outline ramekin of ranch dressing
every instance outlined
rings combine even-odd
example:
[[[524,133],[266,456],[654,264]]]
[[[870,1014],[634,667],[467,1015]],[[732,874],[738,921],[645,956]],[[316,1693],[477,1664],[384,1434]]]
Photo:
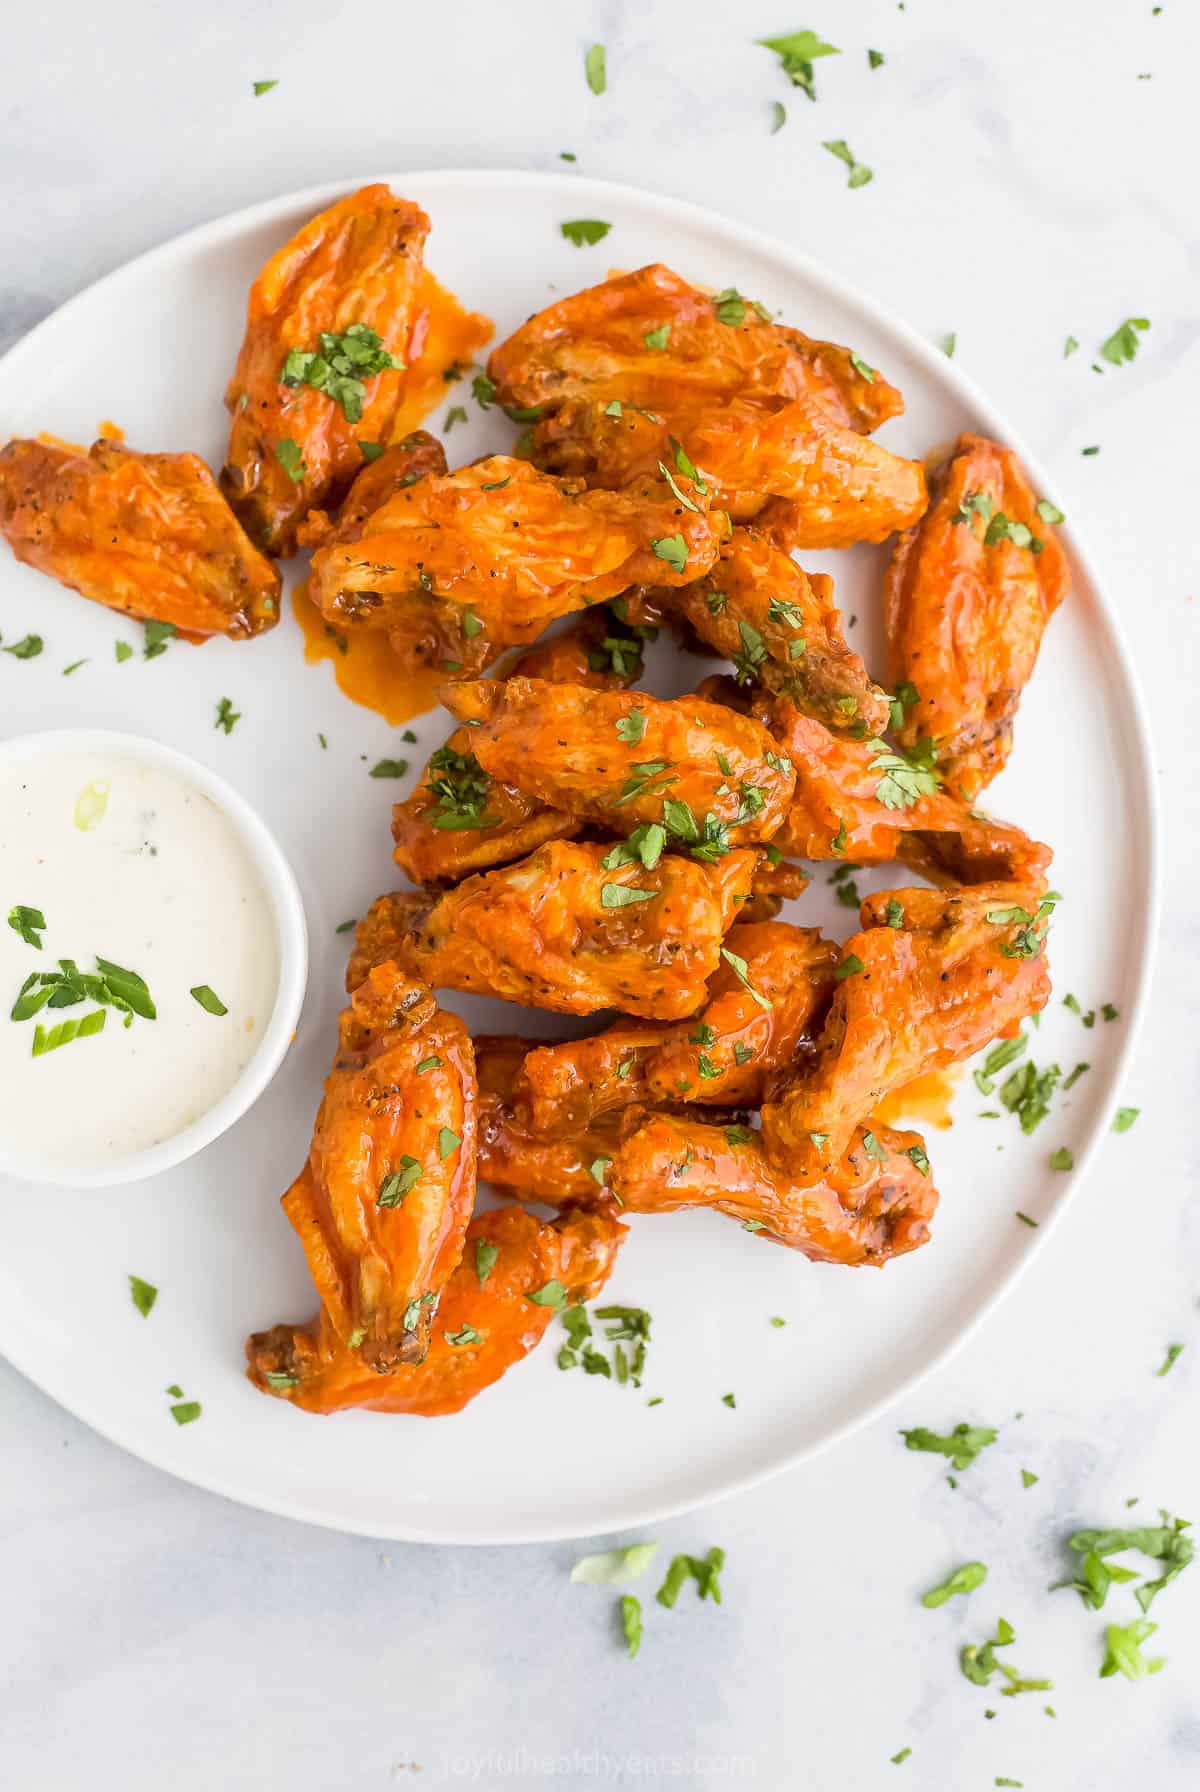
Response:
[[[99,730],[31,734],[0,745],[0,1175],[77,1186],[100,1186],[137,1180],[179,1163],[226,1130],[263,1091],[283,1059],[298,1020],[307,971],[307,939],[301,898],[290,866],[262,821],[235,791],[201,765],[153,741]]]

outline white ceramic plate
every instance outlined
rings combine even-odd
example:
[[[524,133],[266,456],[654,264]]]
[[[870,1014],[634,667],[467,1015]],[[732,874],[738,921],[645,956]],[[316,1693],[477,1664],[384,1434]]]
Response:
[[[987,1121],[969,1077],[958,1092],[954,1130],[926,1135],[942,1197],[931,1246],[879,1273],[812,1265],[712,1214],[636,1219],[607,1297],[651,1309],[654,1332],[642,1391],[556,1369],[553,1340],[458,1417],[436,1421],[356,1413],[321,1420],[260,1396],[242,1377],[245,1334],[314,1307],[301,1252],[276,1202],[304,1155],[333,1040],[347,940],[334,929],[393,883],[388,808],[405,787],[367,777],[378,756],[403,752],[418,766],[447,731],[444,714],[418,721],[419,747],[402,749],[386,723],[340,696],[327,667],[306,667],[293,618],[256,644],[174,645],[164,657],[115,664],[113,642],[141,632],[0,554],[0,627],[6,640],[36,629],[48,644],[39,660],[0,659],[3,730],[72,725],[140,730],[197,757],[231,780],[267,817],[296,865],[313,943],[309,994],[290,1058],[254,1110],[196,1160],[133,1188],[73,1193],[0,1183],[0,1350],[50,1394],[120,1445],[188,1480],[282,1514],[383,1537],[463,1542],[519,1541],[583,1535],[640,1524],[733,1491],[812,1453],[879,1411],[963,1339],[1039,1247],[1107,1130],[1146,986],[1156,887],[1152,781],[1143,715],[1113,614],[1077,542],[1074,594],[1053,623],[1019,717],[1016,752],[987,805],[1056,847],[1053,881],[1065,895],[1050,942],[1057,993],[1118,1007],[1121,1021],[1087,1030],[1056,999],[1032,1041],[1036,1060],[1092,1066],[1031,1139],[1008,1117]],[[1023,446],[949,361],[889,315],[783,244],[679,202],[565,174],[446,172],[382,175],[431,213],[430,265],[468,304],[491,313],[501,336],[554,296],[655,259],[715,288],[735,284],[813,334],[849,344],[902,388],[909,408],[882,436],[897,451],[918,455],[971,427]],[[112,417],[140,449],[196,449],[218,466],[227,433],[221,395],[241,337],[246,288],[260,265],[298,226],[351,182],[278,199],[189,233],[98,283],[36,329],[0,365],[0,436],[47,430],[78,441]],[[887,550],[864,548],[805,560],[833,571],[859,647],[879,670],[878,590]],[[471,414],[447,441],[453,463],[510,442],[515,432],[496,411],[481,415],[464,383],[447,389]],[[796,915],[844,936],[855,917],[832,902],[821,870]],[[661,690],[688,688],[706,668],[663,649],[651,680]],[[603,246],[579,251],[559,235],[563,218],[611,220]],[[176,1382],[205,1407],[202,1421],[177,1429],[164,1388]],[[525,1024],[525,1013],[449,996],[471,1021]],[[162,1289],[148,1321],[127,1296],[130,1271]],[[230,738],[214,729],[214,705],[226,695],[244,715]],[[1060,1144],[1074,1150],[1074,1175],[1050,1172],[1046,1158]],[[860,878],[865,889],[905,880],[879,871]],[[86,655],[89,663],[64,682],[61,668]],[[1054,490],[1026,453],[1039,491]]]

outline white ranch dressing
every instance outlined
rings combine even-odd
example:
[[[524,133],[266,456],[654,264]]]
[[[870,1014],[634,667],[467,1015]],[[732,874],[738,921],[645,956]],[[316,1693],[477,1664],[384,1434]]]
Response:
[[[115,752],[53,752],[0,766],[0,1147],[21,1158],[68,1168],[124,1157],[171,1137],[205,1113],[230,1090],[255,1052],[270,1018],[279,983],[279,948],[270,899],[231,818],[187,779]],[[81,972],[94,972],[98,956],[139,974],[148,986],[158,1018],[135,1017],[127,1029],[120,1011],[109,1007],[103,1030],[33,1057],[34,1028],[90,1014],[97,1002],[40,1011],[36,1018],[13,1023],[8,1017],[22,984],[32,971],[55,971],[60,957],[74,960]],[[39,909],[47,922],[37,951],[6,923],[12,907]],[[221,1017],[205,1011],[189,991],[207,984],[229,1011]]]

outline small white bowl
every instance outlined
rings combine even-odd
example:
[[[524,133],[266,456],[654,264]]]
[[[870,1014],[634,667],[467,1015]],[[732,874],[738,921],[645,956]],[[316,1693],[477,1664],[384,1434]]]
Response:
[[[108,1160],[94,1168],[49,1164],[7,1152],[0,1140],[0,1177],[74,1188],[99,1188],[145,1180],[190,1158],[228,1130],[260,1098],[282,1063],[294,1034],[304,998],[308,965],[308,939],[302,897],[290,863],[262,818],[229,783],[189,756],[145,737],[102,729],[66,729],[27,734],[0,743],[0,767],[45,754],[72,752],[116,754],[170,773],[192,786],[219,807],[231,821],[261,879],[271,907],[278,947],[279,978],[273,1010],[257,1049],[234,1084],[213,1106],[177,1133],[142,1150]]]

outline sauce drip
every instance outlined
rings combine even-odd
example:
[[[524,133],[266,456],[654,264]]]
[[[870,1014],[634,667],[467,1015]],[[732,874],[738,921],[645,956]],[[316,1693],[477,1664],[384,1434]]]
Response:
[[[961,1073],[958,1067],[953,1067],[927,1073],[885,1097],[874,1110],[874,1117],[885,1125],[895,1126],[906,1121],[913,1121],[942,1130],[952,1128],[953,1120],[950,1108]]]
[[[312,602],[304,579],[292,591],[292,609],[304,637],[304,656],[307,664],[331,663],[338,688],[352,701],[381,715],[389,724],[398,725],[436,708],[438,687],[445,681],[445,674],[437,669],[407,666],[392,648],[387,631],[360,629],[344,635],[330,626]]]
[[[468,367],[493,334],[493,322],[484,315],[469,312],[428,270],[424,271],[420,305],[409,340],[410,372],[405,384],[405,393],[392,428],[391,441],[398,441],[418,427],[444,399],[452,404],[459,401],[456,397],[457,380],[445,378],[450,369]]]
[[[374,711],[395,726],[436,708],[438,687],[445,681],[443,671],[407,665],[394,651],[385,630],[359,630],[344,634],[328,625],[308,596],[306,580],[292,589],[292,606],[304,639],[304,656],[308,664],[331,663],[338,688],[355,703]],[[409,340],[410,369],[405,393],[391,430],[391,442],[398,441],[421,425],[431,410],[445,401],[453,405],[458,382],[444,377],[449,368],[469,366],[494,332],[488,317],[470,312],[426,270],[416,319]]]

